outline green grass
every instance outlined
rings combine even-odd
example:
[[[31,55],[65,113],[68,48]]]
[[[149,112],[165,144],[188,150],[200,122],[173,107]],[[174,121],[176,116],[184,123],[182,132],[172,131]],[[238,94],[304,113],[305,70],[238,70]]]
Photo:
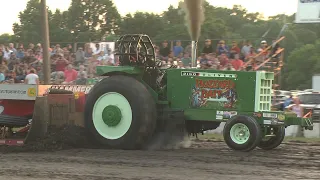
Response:
[[[320,143],[320,138],[312,138],[296,137],[285,137],[284,142],[297,142],[314,143]],[[202,135],[200,134],[199,133],[198,138],[202,140],[207,139],[219,141],[223,141],[224,140],[222,134],[216,134],[209,133]]]

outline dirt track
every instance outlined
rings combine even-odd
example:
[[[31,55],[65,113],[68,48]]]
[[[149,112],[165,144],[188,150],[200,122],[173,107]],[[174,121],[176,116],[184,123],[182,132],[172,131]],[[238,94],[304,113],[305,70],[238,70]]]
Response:
[[[199,141],[192,144],[191,148],[186,149],[155,151],[122,151],[95,149],[77,149],[54,152],[18,153],[0,154],[1,161],[0,166],[0,179],[28,180],[43,179],[66,179],[87,180],[91,179],[112,180],[124,180],[128,179],[145,180],[149,179],[152,180],[203,180],[216,179],[220,180],[248,179],[252,180],[269,179],[275,180],[278,179],[319,179],[320,175],[320,144],[292,143],[284,144],[276,150],[267,152],[259,149],[249,153],[242,153],[230,151],[223,142]]]

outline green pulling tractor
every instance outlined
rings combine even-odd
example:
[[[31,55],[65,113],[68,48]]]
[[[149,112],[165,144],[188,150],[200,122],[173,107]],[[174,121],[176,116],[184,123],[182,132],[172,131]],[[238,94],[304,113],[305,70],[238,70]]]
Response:
[[[172,137],[184,137],[187,133],[194,134],[216,129],[222,122],[226,122],[223,132],[223,136],[226,143],[231,149],[241,151],[250,151],[258,147],[267,150],[273,149],[280,145],[284,138],[286,126],[299,125],[306,129],[313,130],[312,118],[299,118],[293,113],[271,111],[271,97],[272,85],[274,77],[273,73],[260,71],[254,72],[226,71],[191,69],[179,69],[174,65],[165,69],[161,68],[161,62],[156,62],[154,47],[148,35],[133,34],[123,36],[117,41],[120,66],[98,66],[96,70],[98,75],[106,77],[93,86],[86,99],[85,112],[85,125],[92,136],[99,144],[118,149],[144,149],[158,139],[159,135],[164,135],[162,144]]]

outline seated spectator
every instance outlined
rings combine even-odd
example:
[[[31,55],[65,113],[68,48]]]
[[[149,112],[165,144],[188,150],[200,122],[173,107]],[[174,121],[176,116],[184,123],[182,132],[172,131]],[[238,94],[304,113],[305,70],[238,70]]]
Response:
[[[235,58],[231,61],[231,63],[234,69],[238,71],[238,69],[239,71],[244,64],[243,61],[239,59],[239,57],[240,59],[239,54],[235,54]]]
[[[171,52],[170,48],[167,41],[165,41],[162,43],[162,47],[160,47],[160,52],[159,50],[160,58],[167,61],[168,59],[168,57]]]
[[[79,68],[78,74],[78,78],[80,78],[80,75],[83,74],[84,74],[85,78],[87,78],[87,72],[85,70],[85,66],[84,65],[80,65]]]
[[[214,51],[212,44],[210,39],[206,39],[205,41],[205,45],[202,51],[202,53],[207,54],[215,52]]]
[[[229,47],[224,43],[226,42],[222,40],[220,41],[219,42],[219,43],[217,47],[217,52],[215,52],[219,55],[224,54],[229,55],[230,51],[229,53]]]
[[[189,54],[187,53],[186,52],[181,60],[183,64],[184,67],[191,67],[191,58]]]
[[[248,60],[253,58],[257,55],[255,51],[255,48],[253,47],[251,47],[250,50],[245,59],[245,61],[249,61]]]
[[[65,82],[64,80],[63,84],[72,84],[74,80],[75,81],[77,78],[78,74],[76,70],[72,68],[74,67],[70,64],[66,67],[68,68],[64,71],[65,78]]]
[[[39,83],[39,77],[35,72],[35,70],[31,69],[29,73],[25,78],[24,83],[27,84],[38,85]]]
[[[107,56],[106,58],[104,51],[100,51],[100,52],[97,57],[96,59],[99,61],[101,61],[106,60]]]
[[[5,76],[5,82],[11,84],[15,83],[15,76],[13,71],[8,71]]]
[[[4,59],[3,61],[4,58],[3,57],[3,52],[0,48],[0,65],[3,64]]]
[[[1,84],[4,80],[5,82],[5,77],[4,73],[0,70],[0,82]]]
[[[51,73],[51,80],[52,84],[58,85],[63,83],[65,80],[64,72],[61,71],[57,72]]]
[[[224,70],[235,71],[235,69],[234,69],[232,64],[230,63],[229,63],[220,70]]]
[[[79,71],[79,76],[77,77],[79,77],[75,82],[76,85],[86,85],[87,83],[87,81],[86,72],[84,71],[80,72]]]
[[[229,60],[226,54],[224,53],[223,53],[218,57],[220,64],[220,66],[222,69],[226,67],[226,66],[229,62]]]
[[[233,40],[232,45],[230,52],[230,56],[234,56],[236,54],[240,54],[240,50],[241,51],[239,47],[238,46],[238,45],[236,41],[234,41]]]
[[[16,79],[19,83],[20,82],[25,79],[26,73],[24,70],[24,64],[22,63],[17,62],[14,64],[13,71],[16,75]]]
[[[8,72],[9,70],[7,66],[3,63],[1,64],[0,65],[0,71],[4,73]]]

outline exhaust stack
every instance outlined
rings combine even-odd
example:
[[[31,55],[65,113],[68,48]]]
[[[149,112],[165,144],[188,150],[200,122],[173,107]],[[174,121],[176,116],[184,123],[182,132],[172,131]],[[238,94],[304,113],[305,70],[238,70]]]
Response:
[[[191,48],[191,68],[197,68],[197,45],[198,41],[192,41]]]

